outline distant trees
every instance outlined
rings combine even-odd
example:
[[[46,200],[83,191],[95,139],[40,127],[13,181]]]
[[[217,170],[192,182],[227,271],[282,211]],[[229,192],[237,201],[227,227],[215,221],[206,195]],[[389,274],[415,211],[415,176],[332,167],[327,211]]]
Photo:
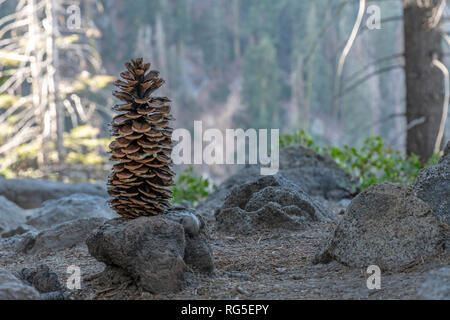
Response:
[[[20,0],[11,14],[0,17],[0,100],[3,110],[0,114],[0,153],[2,160],[0,164],[0,171],[3,172],[11,166],[19,166],[21,158],[20,154],[25,150],[28,163],[22,164],[24,168],[38,168],[44,176],[62,169],[67,153],[64,142],[66,127],[72,128],[81,123],[87,123],[96,107],[92,100],[80,97],[80,92],[88,86],[95,93],[95,87],[103,86],[111,80],[106,77],[101,78],[89,77],[89,71],[100,71],[100,57],[88,40],[93,38],[100,32],[87,21],[81,22],[80,18],[71,24],[66,24],[66,18],[73,18],[67,4],[62,0]],[[66,114],[70,123],[66,123]],[[69,5],[76,5],[72,0]],[[35,159],[36,163],[30,163]]]
[[[0,92],[16,101],[16,93],[20,93],[21,98],[10,106],[2,116],[5,121],[7,116],[15,115],[19,121],[10,127],[10,133],[3,139],[7,140],[0,148],[0,153],[5,153],[29,140],[39,140],[40,146],[37,159],[40,167],[47,167],[48,161],[50,144],[53,140],[56,149],[56,161],[60,162],[64,160],[63,138],[64,126],[62,105],[59,96],[59,55],[55,36],[59,34],[54,0],[23,0],[18,3],[15,13],[2,18],[0,56],[7,66],[2,72],[5,80],[0,87]]]
[[[276,50],[268,37],[263,37],[257,44],[247,49],[244,57],[243,76],[242,98],[247,102],[247,110],[243,114],[239,114],[242,123],[247,127],[255,126],[257,128],[279,128],[281,124],[282,109],[281,88],[282,85],[277,60]]]
[[[443,114],[444,106],[444,94],[443,81],[442,62],[443,54],[441,46],[442,36],[440,22],[446,4],[446,0],[403,0],[404,34],[404,45],[406,92],[407,141],[406,148],[408,153],[414,153],[420,156],[423,163],[432,156],[433,152],[438,151],[442,141],[442,134],[438,134],[445,122],[440,121],[448,115]]]
[[[12,166],[44,168],[80,158],[70,150],[79,135],[92,137],[95,129],[77,130],[70,139],[67,132],[78,126],[91,125],[104,134],[109,113],[103,88],[110,77],[93,76],[104,66],[113,76],[130,56],[144,56],[166,75],[168,93],[174,100],[177,125],[187,127],[192,124],[192,119],[214,119],[221,113],[221,124],[251,127],[277,127],[286,132],[302,128],[324,144],[359,144],[370,135],[381,134],[387,144],[419,154],[423,160],[429,157],[442,133],[442,114],[445,97],[442,82],[444,57],[440,48],[441,32],[435,22],[439,21],[443,0],[365,1],[381,8],[381,30],[369,30],[365,24],[370,15],[366,12],[342,72],[338,95],[335,82],[339,59],[354,25],[360,1],[338,0],[214,0],[133,0],[133,6],[122,0],[28,0],[0,1],[0,174]],[[77,21],[68,8],[71,4],[79,8],[82,16],[80,28],[70,29],[67,23]],[[401,15],[402,9],[405,17],[405,56],[401,39],[403,23]],[[403,57],[406,57],[406,82],[403,78]],[[405,123],[405,90],[406,92],[408,130]]]

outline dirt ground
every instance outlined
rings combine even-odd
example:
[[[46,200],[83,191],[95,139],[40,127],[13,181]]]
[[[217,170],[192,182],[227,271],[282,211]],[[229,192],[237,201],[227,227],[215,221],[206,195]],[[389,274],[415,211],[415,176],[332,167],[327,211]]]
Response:
[[[216,269],[214,275],[210,277],[193,273],[186,273],[187,285],[182,292],[175,294],[155,295],[139,290],[131,281],[119,282],[114,285],[106,284],[99,275],[105,266],[90,256],[84,244],[73,248],[56,252],[51,255],[17,255],[5,244],[1,249],[0,266],[12,270],[19,270],[25,267],[34,267],[41,263],[46,264],[56,272],[61,283],[65,284],[68,277],[67,266],[74,265],[81,268],[82,284],[81,290],[74,290],[69,294],[70,299],[415,299],[419,298],[417,291],[424,279],[424,273],[430,270],[449,265],[449,256],[443,256],[414,266],[402,273],[381,273],[381,290],[369,290],[366,285],[368,275],[364,269],[350,268],[335,262],[325,265],[313,265],[312,260],[318,249],[320,243],[333,228],[333,224],[319,224],[315,229],[295,232],[287,231],[278,231],[250,236],[236,236],[216,232],[213,228],[208,231],[209,242],[213,251]]]

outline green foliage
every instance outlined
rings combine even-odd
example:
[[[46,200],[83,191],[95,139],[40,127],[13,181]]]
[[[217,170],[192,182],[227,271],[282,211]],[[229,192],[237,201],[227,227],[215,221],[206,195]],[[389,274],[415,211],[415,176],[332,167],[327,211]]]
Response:
[[[172,188],[173,194],[173,203],[179,203],[183,201],[187,201],[193,205],[194,205],[209,195],[210,192],[214,190],[216,186],[209,181],[209,180],[195,174],[193,168],[194,167],[189,167],[180,174],[178,174],[176,179],[175,184]]]
[[[388,181],[407,185],[411,184],[416,177],[420,169],[424,166],[419,159],[416,155],[405,156],[401,152],[390,147],[386,147],[381,137],[368,137],[360,148],[351,147],[347,145],[341,148],[336,146],[323,147],[315,146],[312,138],[308,136],[304,130],[300,130],[292,134],[284,134],[280,136],[280,147],[285,147],[294,144],[299,144],[305,147],[311,148],[320,154],[330,156],[340,166],[355,178],[356,182],[353,189],[365,189],[375,183],[380,183]],[[440,154],[435,154],[425,165],[429,165],[437,163]]]
[[[105,176],[108,170],[106,167],[108,162],[107,155],[108,146],[111,141],[111,138],[99,138],[99,129],[93,127],[88,125],[83,125],[75,128],[68,132],[64,133],[64,145],[67,151],[65,162],[66,171],[70,173],[69,177],[69,181],[73,182],[78,181],[84,181],[86,176],[89,179],[100,180]],[[0,158],[0,174],[8,178],[27,177],[42,178],[43,174],[38,168],[37,163],[37,158],[39,153],[40,143],[36,140],[29,143],[22,144],[14,148],[5,156]],[[50,165],[56,160],[56,152],[52,151],[49,155]],[[55,175],[47,178],[58,178]]]
[[[311,148],[314,144],[313,139],[306,134],[305,130],[301,129],[291,134],[284,134],[280,135],[280,148],[286,147],[290,145],[296,144],[301,145],[305,147]]]
[[[13,103],[17,102],[17,100],[21,97],[14,96],[16,95],[4,94],[0,94],[0,108],[6,108],[10,107]]]

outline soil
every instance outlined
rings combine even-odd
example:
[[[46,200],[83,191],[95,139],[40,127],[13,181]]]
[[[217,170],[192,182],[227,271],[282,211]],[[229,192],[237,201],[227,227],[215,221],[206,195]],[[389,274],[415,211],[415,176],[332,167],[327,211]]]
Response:
[[[106,266],[89,255],[86,244],[55,252],[50,255],[32,255],[16,254],[4,241],[0,248],[0,266],[12,270],[18,271],[25,267],[34,267],[40,264],[46,264],[57,273],[61,283],[65,284],[68,278],[67,267],[73,265],[80,267],[82,279],[81,290],[71,290],[69,299],[418,299],[418,289],[424,280],[424,275],[427,271],[449,265],[449,256],[443,256],[411,266],[408,270],[400,273],[381,273],[381,289],[368,289],[366,283],[369,276],[364,269],[350,268],[335,262],[325,265],[313,265],[312,261],[322,240],[332,231],[335,225],[330,223],[317,224],[314,229],[294,232],[281,230],[247,236],[233,235],[217,232],[212,225],[206,233],[214,255],[216,270],[212,277],[191,272],[186,274],[187,284],[184,290],[176,294],[153,295],[147,292],[143,292],[130,281],[121,281],[113,285],[100,274]]]

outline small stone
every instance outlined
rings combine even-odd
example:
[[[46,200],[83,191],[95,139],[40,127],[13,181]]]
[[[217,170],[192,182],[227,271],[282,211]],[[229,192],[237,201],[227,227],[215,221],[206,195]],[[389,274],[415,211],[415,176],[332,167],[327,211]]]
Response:
[[[245,295],[249,295],[249,292],[245,290],[245,289],[240,286],[236,286],[235,289],[238,293]]]
[[[23,268],[19,273],[20,278],[28,283],[38,290],[41,293],[45,293],[54,292],[60,290],[62,287],[58,280],[58,276],[52,271],[50,269],[47,265],[42,264],[35,268]]]

